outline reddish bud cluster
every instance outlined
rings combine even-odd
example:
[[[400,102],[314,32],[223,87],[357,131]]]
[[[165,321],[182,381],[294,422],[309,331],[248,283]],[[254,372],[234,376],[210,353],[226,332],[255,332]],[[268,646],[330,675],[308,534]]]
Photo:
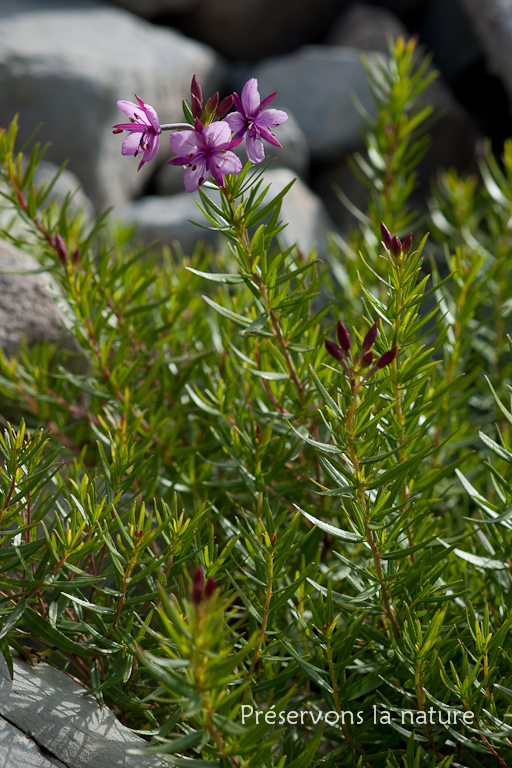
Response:
[[[326,350],[330,356],[342,363],[347,374],[350,370],[345,359],[345,352],[352,361],[351,348],[351,343],[349,333],[341,319],[337,324],[337,337],[339,342],[339,346],[327,338],[324,342]],[[377,338],[378,330],[378,320],[376,320],[364,337],[360,352],[355,354],[353,359],[353,363],[359,363],[359,368],[364,369],[369,368],[372,364],[374,360],[374,354],[372,350]],[[397,353],[398,347],[396,346],[379,357],[370,371],[368,375],[390,364],[395,358]]]
[[[202,90],[198,79],[195,74],[192,79],[191,88],[191,109],[193,117],[199,120],[203,126],[208,123],[223,119],[233,106],[233,95],[226,97],[219,104],[219,93],[217,92],[207,100],[204,110],[202,105],[203,101]]]
[[[217,586],[215,578],[213,577],[208,578],[205,585],[203,569],[199,568],[196,572],[193,577],[192,601],[195,606],[199,606],[203,599],[209,602]]]
[[[381,228],[382,242],[393,257],[398,259],[402,255],[406,256],[410,251],[412,247],[413,237],[413,233],[411,233],[405,238],[403,242],[396,236],[393,237],[383,222],[381,222]]]

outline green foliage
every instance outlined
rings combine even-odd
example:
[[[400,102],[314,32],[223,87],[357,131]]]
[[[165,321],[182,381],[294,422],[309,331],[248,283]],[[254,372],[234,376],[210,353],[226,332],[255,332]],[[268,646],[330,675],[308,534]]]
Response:
[[[249,163],[214,201],[201,189],[201,223],[223,234],[225,250],[199,249],[191,256],[162,249],[134,250],[128,232],[99,223],[91,229],[65,205],[44,209],[48,188],[35,189],[32,176],[43,151],[36,145],[28,159],[15,152],[16,122],[0,133],[0,165],[5,201],[17,223],[4,235],[35,255],[62,293],[64,319],[74,341],[66,352],[44,344],[0,361],[3,432],[0,437],[0,651],[12,671],[12,652],[43,659],[82,678],[92,695],[148,740],[147,752],[168,755],[171,764],[190,767],[277,768],[506,766],[512,759],[511,565],[512,487],[511,341],[506,333],[512,290],[512,141],[505,145],[502,164],[488,152],[479,178],[462,179],[452,170],[438,176],[430,203],[430,237],[415,234],[413,247],[381,235],[380,221],[402,239],[415,219],[410,205],[418,164],[428,146],[425,130],[431,110],[417,101],[434,76],[418,58],[413,42],[396,41],[387,61],[367,59],[377,111],[367,135],[368,159],[354,158],[370,189],[367,210],[358,213],[359,229],[345,242],[335,240],[325,262],[279,245],[281,193],[268,203],[264,167],[253,174]],[[350,334],[334,343],[333,324],[339,319]]]

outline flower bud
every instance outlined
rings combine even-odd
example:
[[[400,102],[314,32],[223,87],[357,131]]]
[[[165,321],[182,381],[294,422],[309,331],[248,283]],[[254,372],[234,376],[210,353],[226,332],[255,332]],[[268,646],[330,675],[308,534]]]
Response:
[[[81,253],[79,248],[76,248],[71,257],[72,264],[76,264],[78,261],[80,257]]]
[[[210,115],[214,115],[216,111],[217,107],[219,103],[219,94],[217,91],[213,96],[208,99],[205,106],[205,111]]]
[[[395,258],[399,258],[402,252],[402,244],[400,240],[397,236],[393,236],[391,243],[390,250],[392,254]]]
[[[328,339],[325,339],[325,347],[327,352],[334,358],[339,361],[341,361],[344,359],[344,355],[342,349],[337,345],[333,342]]]
[[[201,105],[203,98],[202,95],[202,91],[197,75],[194,74],[191,84],[191,95],[192,99],[196,98]]]
[[[204,590],[204,595],[206,600],[210,600],[214,592],[218,587],[218,586],[214,577],[210,577],[207,581]]]
[[[193,580],[193,584],[192,599],[193,603],[197,606],[200,604],[202,597],[204,578],[204,576],[202,568],[199,568],[194,575]]]
[[[376,340],[378,331],[378,320],[376,320],[364,338],[361,350],[361,354],[363,355],[372,348]]]
[[[392,348],[392,349],[385,353],[377,360],[375,365],[377,369],[381,369],[385,367],[391,363],[395,358],[397,354],[398,347],[396,346]]]
[[[66,265],[68,261],[68,255],[67,248],[63,239],[61,235],[57,234],[55,238],[54,245],[57,255],[62,264]]]
[[[201,103],[196,96],[192,93],[191,100],[191,109],[193,117],[197,119],[200,119],[203,113],[203,111]]]
[[[412,247],[413,235],[412,231],[404,240],[402,244],[402,251],[403,255],[407,255],[410,251]]]
[[[381,230],[382,240],[388,251],[391,247],[392,238],[391,234],[383,222],[381,222]]]
[[[337,335],[339,343],[341,347],[344,351],[349,352],[351,348],[351,342],[350,338],[349,333],[345,326],[340,319],[337,324]]]
[[[231,96],[226,97],[222,100],[217,108],[216,114],[218,119],[224,118],[232,107],[234,102],[233,95],[229,95]]]
[[[373,362],[374,354],[372,350],[371,350],[362,356],[360,363],[362,369],[368,368],[371,364]]]

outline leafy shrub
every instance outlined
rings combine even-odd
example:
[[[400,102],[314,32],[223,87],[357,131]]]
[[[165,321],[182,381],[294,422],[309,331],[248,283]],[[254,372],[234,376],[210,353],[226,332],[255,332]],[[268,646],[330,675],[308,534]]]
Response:
[[[0,393],[8,422],[1,438],[0,499],[0,649],[12,672],[11,648],[29,659],[44,659],[86,681],[92,695],[149,740],[147,751],[166,754],[176,766],[292,767],[323,766],[506,766],[512,757],[509,721],[512,711],[511,627],[511,350],[506,328],[512,305],[512,142],[505,145],[502,164],[488,152],[478,180],[447,171],[436,183],[427,214],[417,215],[410,206],[418,164],[429,146],[425,131],[430,110],[418,102],[431,78],[427,61],[417,67],[414,44],[398,39],[387,61],[368,58],[367,67],[378,111],[367,132],[367,157],[356,156],[353,166],[369,188],[368,211],[355,211],[359,225],[346,241],[334,235],[325,262],[279,245],[281,195],[264,202],[264,170],[253,174],[250,162],[238,175],[229,176],[219,203],[200,188],[202,214],[224,239],[217,251],[199,248],[191,257],[163,249],[134,250],[126,230],[87,225],[64,207],[43,209],[49,189],[33,187],[33,172],[43,152],[36,146],[27,160],[15,153],[16,122],[0,133],[0,160],[6,202],[19,216],[11,237],[51,272],[65,300],[64,319],[77,344],[74,353],[43,345],[0,360]]]

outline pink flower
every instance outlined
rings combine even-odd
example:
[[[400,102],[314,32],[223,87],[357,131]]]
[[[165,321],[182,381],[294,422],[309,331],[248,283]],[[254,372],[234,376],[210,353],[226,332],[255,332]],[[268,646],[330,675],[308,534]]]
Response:
[[[186,166],[184,177],[185,188],[187,192],[193,192],[207,180],[211,175],[220,188],[225,186],[223,175],[237,173],[242,170],[242,163],[230,150],[242,140],[231,140],[231,130],[225,122],[217,122],[209,124],[203,127],[196,118],[195,129],[172,133],[170,139],[171,148],[179,156],[172,159],[169,164],[179,166]]]
[[[113,125],[113,133],[119,133],[125,130],[129,132],[122,143],[122,154],[136,156],[143,151],[143,157],[139,165],[138,170],[147,162],[153,159],[158,150],[161,130],[157,113],[150,105],[146,104],[135,94],[138,104],[122,100],[117,101],[117,105],[129,118],[131,122]]]
[[[272,132],[272,128],[286,121],[289,117],[284,111],[273,109],[264,109],[275,96],[277,92],[267,97],[261,102],[258,90],[258,84],[256,78],[251,78],[244,86],[240,100],[237,94],[233,94],[235,104],[237,111],[226,116],[225,121],[235,133],[235,139],[242,138],[247,132],[246,143],[246,149],[249,160],[254,163],[260,163],[265,156],[263,143],[262,139],[278,147],[283,147],[275,138]]]

